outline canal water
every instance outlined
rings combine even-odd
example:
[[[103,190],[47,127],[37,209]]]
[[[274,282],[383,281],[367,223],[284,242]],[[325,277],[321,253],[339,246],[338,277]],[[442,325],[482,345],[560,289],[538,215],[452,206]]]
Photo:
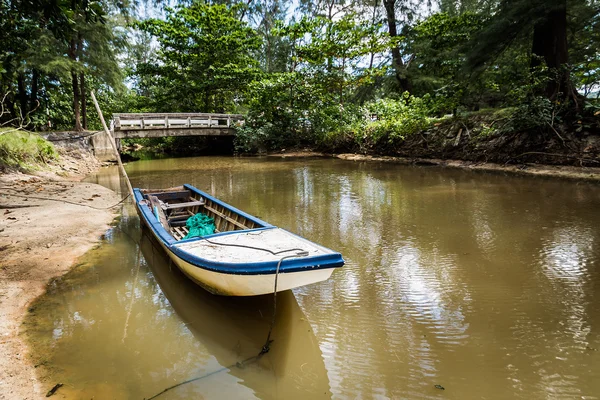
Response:
[[[101,245],[84,256],[72,272],[51,282],[47,293],[31,306],[24,326],[40,376],[49,390],[57,381],[64,384],[55,395],[66,398],[148,398],[180,382],[200,378],[162,393],[157,399],[212,399],[415,398],[466,399],[600,398],[600,186],[578,182],[447,169],[324,159],[293,159],[206,157],[131,162],[127,167],[133,186],[156,188],[190,183],[241,209],[342,253],[347,263],[327,281],[280,294],[277,299],[278,311],[271,352],[259,360],[253,359],[265,342],[273,306],[271,297],[225,298],[210,295],[183,277],[145,230],[141,231],[132,205],[125,206],[120,221],[107,233]],[[116,170],[104,170],[89,179],[117,189]]]

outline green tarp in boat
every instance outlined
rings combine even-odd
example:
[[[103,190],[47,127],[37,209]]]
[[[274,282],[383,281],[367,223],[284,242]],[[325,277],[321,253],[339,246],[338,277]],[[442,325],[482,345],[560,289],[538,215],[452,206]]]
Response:
[[[201,213],[197,213],[197,214],[187,219],[186,225],[189,229],[188,234],[183,238],[186,239],[204,236],[209,235],[214,233],[215,229],[214,218],[213,218]]]

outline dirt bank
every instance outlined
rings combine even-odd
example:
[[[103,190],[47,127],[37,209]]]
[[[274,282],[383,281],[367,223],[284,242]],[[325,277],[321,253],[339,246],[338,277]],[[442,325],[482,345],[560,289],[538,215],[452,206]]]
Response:
[[[360,161],[367,161],[390,162],[401,164],[437,166],[484,171],[504,172],[523,175],[530,175],[574,179],[600,182],[600,168],[567,166],[561,165],[547,165],[533,164],[505,165],[493,163],[477,162],[458,160],[451,160],[429,159],[382,156],[372,156],[356,154],[339,154],[334,157],[347,160]]]
[[[530,175],[571,179],[593,181],[600,182],[600,167],[586,167],[562,165],[551,165],[531,163],[511,164],[502,164],[486,162],[480,162],[460,160],[449,160],[430,158],[422,158],[391,156],[382,156],[358,154],[354,153],[331,154],[307,150],[297,150],[285,152],[268,154],[269,157],[288,158],[333,157],[346,160],[357,161],[387,162],[405,165],[412,165],[435,166],[483,171],[500,172],[523,175]]]
[[[519,127],[511,109],[499,110],[484,110],[455,117],[446,117],[433,121],[423,130],[402,136],[390,132],[380,135],[351,132],[331,136],[328,140],[316,146],[308,144],[308,149],[281,151],[280,157],[309,157],[319,155],[311,150],[317,150],[346,159],[385,161],[408,164],[424,164],[513,173],[597,180],[597,174],[600,169],[600,115],[592,116],[589,121],[565,122],[534,128]]]
[[[31,301],[44,292],[47,282],[53,277],[61,275],[69,270],[77,257],[81,256],[94,245],[116,216],[115,212],[118,208],[107,209],[121,199],[111,190],[95,184],[80,182],[81,178],[100,165],[89,153],[70,150],[63,151],[60,164],[53,166],[54,173],[30,175],[14,172],[6,172],[0,175],[0,399],[42,399],[50,388],[40,386],[36,379],[35,367],[28,362],[27,347],[19,333],[22,320]],[[76,204],[62,202],[68,201]]]

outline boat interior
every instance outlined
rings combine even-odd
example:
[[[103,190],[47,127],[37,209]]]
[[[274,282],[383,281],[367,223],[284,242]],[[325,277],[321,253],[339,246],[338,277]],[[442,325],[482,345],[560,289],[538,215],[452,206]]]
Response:
[[[177,240],[181,240],[188,234],[189,230],[186,226],[186,222],[188,218],[198,213],[201,213],[213,218],[215,226],[215,233],[230,231],[251,229],[263,227],[257,223],[236,212],[193,191],[185,189],[184,187],[178,187],[167,189],[144,189],[140,191],[144,196],[145,204],[152,210],[158,210],[158,217],[162,226]]]

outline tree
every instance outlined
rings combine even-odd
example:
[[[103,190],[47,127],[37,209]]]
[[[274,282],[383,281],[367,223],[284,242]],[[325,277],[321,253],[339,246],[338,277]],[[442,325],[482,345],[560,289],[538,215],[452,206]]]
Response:
[[[402,57],[398,43],[398,36],[396,14],[396,0],[384,0],[384,5],[386,11],[389,35],[392,39],[391,51],[392,57],[392,65],[394,69],[397,82],[401,91],[411,92],[412,87],[407,75],[407,69]]]
[[[288,60],[289,48],[289,42],[284,38],[274,33],[278,21],[284,20],[289,6],[283,0],[265,0],[257,2],[253,13],[249,17],[254,25],[257,32],[262,38],[262,49],[258,52],[257,57],[260,60],[263,71],[268,72],[281,72],[285,71]]]
[[[236,17],[236,7],[229,9],[223,5],[210,5],[196,1],[188,7],[168,8],[165,20],[151,19],[138,23],[137,27],[157,38],[159,45],[158,54],[156,60],[138,65],[137,74],[152,87],[152,100],[161,110],[184,111],[222,112],[233,107],[235,101],[249,83],[259,74],[258,63],[254,55],[262,43],[256,32]]]
[[[545,90],[546,96],[551,99],[562,97],[570,96],[574,94],[574,89],[570,80],[569,73],[566,67],[568,60],[567,27],[567,0],[557,0],[548,3],[543,11],[543,16],[535,22],[533,30],[531,67],[534,68],[540,65],[544,61],[546,66],[556,71],[557,77],[549,80]]]
[[[467,12],[475,13],[483,17],[489,16],[498,4],[498,0],[439,0],[439,6],[440,12],[448,15],[451,17],[455,17]]]
[[[105,8],[109,8],[109,4],[86,0],[75,0],[60,2],[49,0],[0,0],[0,35],[3,39],[3,50],[0,50],[0,90],[3,94],[8,93],[7,101],[12,119],[16,118],[27,119],[31,125],[40,127],[42,118],[29,117],[33,111],[47,111],[49,115],[52,108],[49,103],[50,91],[64,93],[64,87],[70,87],[75,129],[87,128],[86,98],[87,86],[86,77],[91,75],[115,87],[122,83],[114,51],[123,43],[119,36],[119,31],[107,14]]]
[[[579,103],[577,92],[570,78],[568,61],[569,57],[568,26],[574,22],[567,18],[568,7],[572,8],[584,6],[586,2],[582,0],[574,0],[568,3],[564,0],[504,0],[500,3],[498,12],[492,16],[489,22],[473,40],[469,45],[471,49],[469,53],[469,64],[471,68],[480,68],[491,61],[516,41],[530,38],[531,57],[530,68],[536,68],[542,64],[550,70],[550,75],[542,94],[549,99],[556,101],[572,100],[572,104],[577,108]],[[594,18],[599,10],[592,10],[583,18],[588,19]]]
[[[118,32],[113,25],[109,24],[109,17],[100,1],[80,0],[71,0],[67,12],[70,17],[67,25],[63,26],[68,57],[71,63],[71,84],[73,96],[73,106],[75,126],[75,130],[87,129],[87,98],[86,75],[95,70],[96,76],[107,77],[109,82],[116,84],[120,79],[112,79],[113,75],[118,75],[119,67],[116,60],[115,49],[119,47],[119,43],[114,32]]]
[[[569,9],[573,22],[570,26],[568,39],[569,45],[569,61],[573,68],[574,85],[578,88],[585,97],[589,96],[600,88],[600,13],[594,11],[591,2],[580,7]],[[587,18],[591,13],[592,17]]]
[[[0,36],[2,40],[0,48],[0,93],[5,100],[8,110],[9,118],[15,119],[19,117],[23,119],[28,113],[31,105],[28,91],[29,78],[28,73],[29,68],[25,61],[32,42],[40,36],[42,31],[37,20],[42,17],[41,11],[35,9],[36,4],[31,4],[14,1],[0,0]]]

